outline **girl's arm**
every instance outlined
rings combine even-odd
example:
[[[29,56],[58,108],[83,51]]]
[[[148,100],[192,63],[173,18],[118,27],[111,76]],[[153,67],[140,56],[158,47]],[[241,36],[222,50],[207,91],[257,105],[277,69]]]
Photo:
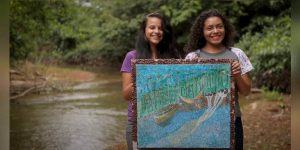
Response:
[[[244,95],[246,96],[246,95],[250,94],[251,88],[251,80],[248,75],[247,72],[246,74],[238,76],[237,78],[236,76],[236,80],[239,92]]]
[[[131,73],[123,72],[122,75],[122,94],[124,99],[128,101],[132,99],[131,98],[133,93],[133,84],[132,80]]]
[[[238,61],[234,61],[232,64],[232,74],[237,84],[238,90],[240,93],[246,96],[247,95],[250,93],[251,87],[252,82],[248,75],[248,73],[246,73],[242,75],[241,74],[241,69],[240,65]]]

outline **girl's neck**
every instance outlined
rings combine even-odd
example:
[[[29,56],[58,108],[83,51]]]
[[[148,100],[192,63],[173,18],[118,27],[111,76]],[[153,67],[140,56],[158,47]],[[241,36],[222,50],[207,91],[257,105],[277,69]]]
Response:
[[[157,59],[157,47],[155,45],[151,45],[150,43],[151,52],[152,56],[151,58],[153,59]]]
[[[221,44],[219,45],[213,45],[207,44],[201,49],[204,51],[208,53],[217,53],[221,52],[225,50],[225,46]]]

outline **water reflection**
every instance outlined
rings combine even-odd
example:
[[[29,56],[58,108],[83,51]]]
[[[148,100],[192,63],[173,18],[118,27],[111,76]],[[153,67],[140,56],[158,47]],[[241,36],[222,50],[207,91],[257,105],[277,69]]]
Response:
[[[77,149],[104,149],[120,143],[125,143],[125,137],[124,137],[126,121],[126,103],[121,98],[121,80],[118,72],[115,72],[114,78],[110,75],[110,80],[103,80],[103,76],[92,82],[84,83],[73,87],[72,91],[47,95],[32,95],[17,100],[11,103],[10,112],[10,125],[11,149],[47,149],[51,150],[56,149],[72,150]]]

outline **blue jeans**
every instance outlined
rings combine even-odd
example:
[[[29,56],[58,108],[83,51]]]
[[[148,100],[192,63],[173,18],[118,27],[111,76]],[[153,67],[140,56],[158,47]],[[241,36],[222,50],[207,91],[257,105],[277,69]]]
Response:
[[[127,121],[126,134],[127,148],[129,150],[133,150],[133,142],[132,138],[133,126],[133,122],[129,121]]]
[[[235,124],[235,148],[237,150],[243,150],[243,127],[241,117],[236,117]]]

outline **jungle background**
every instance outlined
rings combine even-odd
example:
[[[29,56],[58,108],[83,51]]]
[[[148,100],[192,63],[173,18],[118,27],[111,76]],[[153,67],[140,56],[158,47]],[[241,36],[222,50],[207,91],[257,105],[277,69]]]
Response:
[[[290,50],[291,36],[291,2],[287,0],[212,0],[121,0],[10,0],[9,29],[10,35],[10,89],[11,103],[16,109],[16,113],[12,112],[17,118],[17,108],[22,107],[27,95],[39,95],[47,93],[58,93],[62,91],[70,91],[68,87],[92,81],[97,78],[98,82],[113,77],[112,81],[121,87],[121,76],[119,70],[126,53],[134,48],[135,40],[139,25],[145,14],[158,11],[168,17],[174,30],[178,49],[182,50],[187,41],[191,25],[200,12],[215,7],[228,17],[235,27],[238,35],[235,41],[235,47],[241,48],[247,55],[255,68],[251,73],[253,84],[252,94],[241,98],[244,129],[244,149],[290,149],[290,128],[291,54]],[[65,143],[47,143],[22,140],[26,137],[32,138],[29,133],[27,136],[11,136],[11,148],[16,149],[21,149],[25,147],[44,148],[49,148],[49,144],[64,148]],[[114,139],[115,143],[104,147],[108,149],[125,149],[125,139]],[[19,132],[18,128],[25,128],[21,125],[13,126],[21,121],[16,119],[11,126],[11,133]],[[124,103],[119,110],[126,112],[126,103],[121,97],[117,97],[116,103]],[[115,88],[115,95],[121,95],[120,88]],[[125,124],[121,131],[125,130]]]

